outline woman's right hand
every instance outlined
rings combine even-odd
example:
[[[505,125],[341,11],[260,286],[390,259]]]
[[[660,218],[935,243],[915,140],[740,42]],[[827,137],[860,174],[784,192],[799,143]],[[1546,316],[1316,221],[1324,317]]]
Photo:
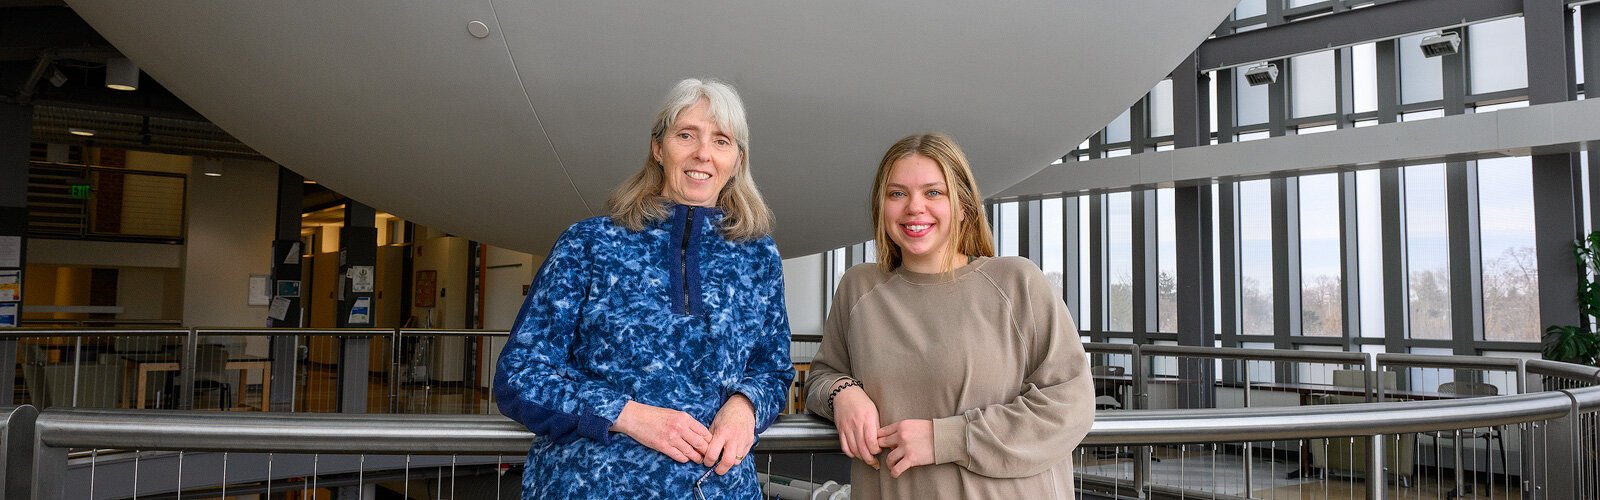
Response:
[[[679,463],[701,462],[711,434],[705,426],[685,412],[628,401],[610,430],[625,434],[642,444],[666,455]]]
[[[877,436],[879,425],[879,414],[874,402],[858,384],[844,389],[834,396],[833,407],[833,417],[839,436],[841,448],[847,456],[859,459],[875,469],[880,468],[876,455],[881,452]],[[850,379],[843,379],[836,383],[835,387],[848,381]]]

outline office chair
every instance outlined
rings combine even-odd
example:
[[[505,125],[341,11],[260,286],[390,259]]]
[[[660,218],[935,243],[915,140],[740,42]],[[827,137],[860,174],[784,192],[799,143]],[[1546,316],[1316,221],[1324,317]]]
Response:
[[[1116,386],[1109,384],[1102,384],[1096,381],[1096,391],[1095,406],[1096,410],[1109,409],[1121,409],[1123,406],[1120,398],[1109,393],[1115,392]],[[1090,366],[1091,376],[1123,376],[1127,372],[1124,366],[1100,366]]]
[[[1484,465],[1492,467],[1491,456],[1494,441],[1499,441],[1499,456],[1501,464],[1500,472],[1509,476],[1504,439],[1500,427],[1491,427],[1486,431],[1461,435],[1468,439],[1483,439],[1485,444],[1484,455]],[[1498,387],[1492,384],[1477,382],[1446,382],[1439,385],[1437,392],[1464,397],[1494,396],[1500,393]],[[1458,498],[1473,492],[1473,483],[1457,483],[1455,488],[1447,492],[1446,498]],[[1438,446],[1438,440],[1442,438],[1455,439],[1456,431],[1435,431],[1421,434],[1434,439],[1435,450]],[[1460,455],[1457,455],[1455,466],[1458,471],[1462,470],[1463,465],[1460,460]]]
[[[226,368],[229,354],[225,346],[210,344],[204,344],[196,347],[193,379],[196,402],[200,401],[199,393],[204,392],[215,393],[218,398],[217,409],[230,410],[233,400]],[[169,380],[166,392],[168,396],[164,406],[171,408],[176,407],[178,400],[176,396],[182,390],[179,386],[181,377],[175,376]],[[194,408],[200,408],[197,403]]]

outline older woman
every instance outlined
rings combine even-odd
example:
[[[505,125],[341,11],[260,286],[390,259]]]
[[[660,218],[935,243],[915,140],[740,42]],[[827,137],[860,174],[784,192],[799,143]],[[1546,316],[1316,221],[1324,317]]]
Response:
[[[793,375],[779,255],[769,235],[772,218],[750,176],[748,131],[742,102],[733,89],[722,82],[690,79],[678,83],[669,94],[651,129],[648,155],[642,169],[616,189],[609,203],[610,215],[577,222],[564,233],[544,261],[499,360],[494,389],[502,413],[539,435],[528,455],[523,480],[524,498],[623,498],[754,497],[760,494],[753,465],[745,459],[758,433],[772,423],[784,405]]]
[[[1093,388],[1076,327],[1062,300],[1031,261],[1015,257],[992,258],[994,247],[976,185],[964,154],[952,140],[938,133],[908,136],[890,147],[880,162],[871,198],[879,262],[853,267],[841,278],[808,381],[808,407],[835,422],[845,454],[861,460],[852,466],[853,498],[1073,498],[1071,453],[1093,423]]]

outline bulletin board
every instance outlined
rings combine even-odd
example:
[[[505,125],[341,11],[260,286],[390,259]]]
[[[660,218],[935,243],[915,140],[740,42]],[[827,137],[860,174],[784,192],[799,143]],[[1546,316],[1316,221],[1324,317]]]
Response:
[[[413,307],[424,307],[428,308],[435,307],[436,287],[436,271],[432,270],[418,270],[414,282],[415,297],[413,301]]]

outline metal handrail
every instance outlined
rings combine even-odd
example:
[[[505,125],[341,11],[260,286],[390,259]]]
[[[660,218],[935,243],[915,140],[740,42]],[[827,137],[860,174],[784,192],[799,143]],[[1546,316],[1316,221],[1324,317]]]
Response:
[[[380,328],[241,328],[225,327],[221,328],[207,327],[191,329],[198,335],[215,336],[361,336],[393,336],[396,329]]]
[[[39,415],[36,426],[41,446],[60,448],[86,447],[164,450],[369,454],[516,454],[525,452],[535,436],[507,417],[492,415],[269,414],[192,411],[50,408]],[[1210,443],[1374,435],[1495,426],[1559,418],[1571,411],[1571,397],[1557,392],[1447,400],[1389,402],[1314,406],[1176,410],[1115,411],[1099,414],[1083,444],[1093,446]],[[838,452],[838,437],[832,423],[813,415],[784,415],[761,436],[755,450],[775,453]],[[1600,387],[1568,391],[1584,403],[1600,403]]]
[[[1134,355],[1138,353],[1138,346],[1134,344],[1094,343],[1084,343],[1083,346],[1087,353],[1096,354],[1125,354]]]
[[[82,329],[50,328],[9,328],[0,330],[0,340],[35,337],[103,336],[112,335],[147,336],[165,335],[178,336],[185,336],[190,333],[190,329],[157,328],[131,328],[107,327],[105,328]]]
[[[1445,368],[1516,371],[1521,364],[1525,361],[1518,358],[1442,355],[1386,353],[1378,353],[1376,356],[1379,367],[1390,366],[1400,366],[1420,368]]]
[[[496,337],[508,337],[510,332],[503,330],[482,330],[460,329],[400,329],[398,331],[401,336],[473,336]]]
[[[1176,356],[1187,357],[1200,357],[1218,359],[1243,359],[1265,361],[1296,361],[1351,364],[1358,365],[1366,362],[1367,354],[1355,352],[1333,352],[1217,347],[1191,346],[1142,345],[1137,351],[1142,355]]]
[[[1600,367],[1596,367],[1544,360],[1528,360],[1526,366],[1530,374],[1561,377],[1600,384]]]

